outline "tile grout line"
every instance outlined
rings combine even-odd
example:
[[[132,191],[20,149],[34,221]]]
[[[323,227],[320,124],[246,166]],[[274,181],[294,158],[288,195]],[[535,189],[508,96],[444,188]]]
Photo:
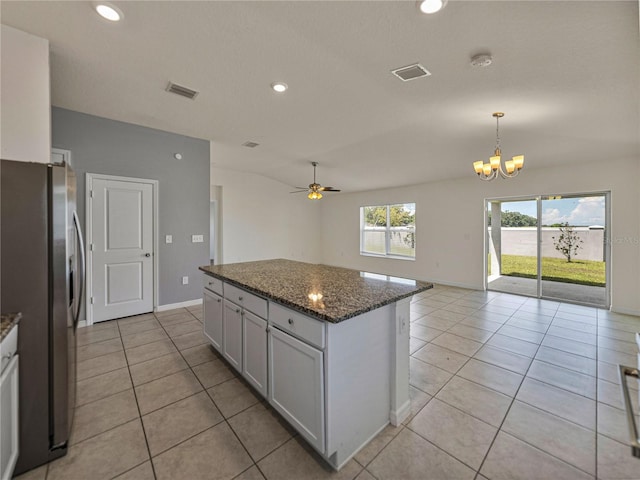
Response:
[[[494,445],[498,435],[503,431],[503,426],[515,401],[517,396],[524,381],[527,377],[527,375],[539,350],[542,345],[542,340],[537,348],[532,360],[527,368],[519,385],[515,392],[495,435],[489,446],[485,455],[479,467],[478,466],[477,474],[480,475],[480,472],[486,461],[488,457],[490,452]],[[529,443],[519,439],[520,441],[535,448],[538,448]],[[549,325],[545,331],[545,336],[550,327],[552,323],[551,321]],[[558,458],[553,455],[544,452],[553,457],[554,458]],[[560,459],[558,459],[569,465],[572,465]],[[558,308],[560,308],[556,306],[556,313]],[[539,447],[538,450],[543,451],[539,449]]]
[[[138,417],[143,433],[145,439],[145,443],[147,448],[148,457],[154,479],[158,479],[155,471],[155,467],[153,463],[148,439],[144,423],[142,419],[142,415],[135,386],[132,376],[131,372],[131,368],[124,344],[124,342],[122,342],[126,360],[127,364],[127,371],[128,371],[134,396],[139,417]],[[117,326],[121,341],[122,340],[122,334],[120,330],[120,325],[118,322]],[[156,317],[154,314],[154,318],[158,321]]]
[[[489,452],[498,434],[501,430],[502,426],[510,408],[512,403],[515,401],[515,397],[519,388],[519,386],[512,399],[510,405],[505,414],[503,420],[500,425],[497,429],[493,440],[490,445],[484,458],[480,465],[477,469],[469,465],[457,457],[436,445],[428,439],[425,438],[417,432],[416,432],[409,427],[408,424],[405,427],[431,444],[448,455],[475,471],[475,479],[480,475],[480,471]],[[482,343],[482,347],[479,348],[474,354],[467,359],[457,371],[453,375],[431,398],[421,409],[420,411],[426,407],[431,401],[434,398],[449,384],[452,379],[458,376],[458,372],[464,368],[471,360],[476,358],[473,355],[474,355],[489,342],[489,340],[495,336],[498,332],[517,311],[517,308],[503,323],[499,322],[496,323],[501,323],[501,327],[496,330],[497,331],[492,332],[490,338],[489,336],[485,342],[475,342]],[[453,408],[465,414],[470,416],[475,419],[482,422],[495,428],[493,425],[489,424],[484,420],[479,418],[474,415],[467,412],[453,405],[451,405],[443,400],[437,399],[444,403],[448,406]],[[463,377],[458,377],[480,386],[496,392],[500,394],[505,395],[503,392],[498,392],[498,391],[486,386],[473,381],[474,380],[469,380]],[[464,321],[463,318],[442,333],[449,333],[449,330]],[[488,302],[478,309],[476,311],[480,310],[487,305],[496,298],[500,298],[498,296]],[[515,353],[498,347],[493,346],[493,348],[504,351],[508,353]],[[526,372],[522,375],[522,379],[520,382],[520,386],[524,380],[526,376]],[[482,362],[499,368],[503,368],[496,365],[490,364],[487,362]],[[449,350],[455,353],[460,353],[449,349],[445,347],[440,347]],[[466,339],[468,338],[451,333],[451,334]],[[417,412],[412,419],[419,414],[419,412]],[[431,366],[433,366],[437,368],[441,368],[434,365]],[[432,340],[426,344],[432,343]],[[530,366],[533,361],[533,357],[530,364]],[[490,310],[486,312],[491,313]],[[479,328],[477,327],[470,327],[473,328]],[[431,365],[427,362],[424,363]],[[470,315],[464,318],[468,318]],[[439,337],[435,337],[434,340]],[[483,361],[477,359],[477,361]],[[509,338],[514,338],[513,336]],[[511,370],[505,369],[509,371]],[[437,344],[434,345],[438,346]]]
[[[599,388],[599,363],[598,359],[599,355],[599,337],[598,333],[599,325],[599,311],[600,310],[596,309],[596,373],[595,404],[595,456],[594,460],[595,466],[595,478],[598,479],[598,420]]]
[[[213,399],[209,394],[203,383],[193,370],[193,369],[182,353],[182,351],[178,348],[173,339],[166,331],[164,325],[159,321],[160,324],[163,330],[168,337],[176,349],[187,365],[189,369],[203,389],[203,390],[212,403],[220,414],[223,420],[217,424],[212,426],[204,431],[206,431],[217,426],[224,422],[240,444],[245,452],[252,463],[252,466],[256,466],[262,475],[262,473],[248,450],[228,421],[224,414],[222,413],[217,405]],[[194,318],[200,322],[204,329],[204,318],[202,322],[190,312],[189,312]],[[231,370],[234,375],[233,378],[237,378],[235,370]],[[171,447],[172,448],[178,445],[183,443],[188,440],[185,440]],[[198,433],[189,438],[192,438],[204,432],[198,432]],[[244,411],[253,406],[247,407]],[[200,332],[204,335],[201,328]],[[205,345],[209,345],[208,341]],[[222,357],[221,360],[226,361]],[[229,418],[235,417],[235,413],[233,416]],[[231,378],[227,381],[232,380]],[[224,381],[220,383],[225,383]]]

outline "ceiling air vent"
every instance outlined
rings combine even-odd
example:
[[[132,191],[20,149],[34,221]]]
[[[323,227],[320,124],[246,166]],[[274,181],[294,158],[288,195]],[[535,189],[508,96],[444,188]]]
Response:
[[[254,148],[258,146],[259,144],[255,142],[249,141],[247,141],[241,145],[250,148]]]
[[[165,91],[167,91],[193,100],[197,96],[199,92],[183,86],[176,84],[170,81]]]
[[[407,81],[431,75],[431,73],[418,63],[411,65],[392,70],[391,72],[396,76],[402,80]]]

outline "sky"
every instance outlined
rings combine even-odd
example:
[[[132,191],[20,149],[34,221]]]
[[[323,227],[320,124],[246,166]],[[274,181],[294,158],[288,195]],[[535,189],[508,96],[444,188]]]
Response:
[[[592,197],[570,197],[550,200],[543,196],[542,203],[542,225],[548,225],[567,222],[571,225],[576,226],[582,226],[605,225],[605,196],[594,196]],[[537,217],[537,208],[535,199],[530,201],[502,202],[502,211],[506,211],[519,212],[533,217]]]

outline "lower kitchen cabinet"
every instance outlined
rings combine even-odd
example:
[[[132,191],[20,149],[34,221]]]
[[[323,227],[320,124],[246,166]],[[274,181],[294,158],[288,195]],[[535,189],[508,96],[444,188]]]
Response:
[[[206,289],[205,288],[203,295],[203,322],[204,334],[215,348],[221,353],[223,352],[222,342],[223,344],[223,300],[221,296]]]
[[[242,346],[243,340],[242,335],[243,331],[242,318],[242,308],[225,298],[223,301],[224,306],[223,321],[223,355],[238,372],[242,373]]]
[[[267,321],[250,312],[245,310],[243,314],[243,376],[262,396],[267,397]]]
[[[269,345],[269,403],[292,424],[309,443],[321,453],[325,453],[324,380],[323,352],[271,326],[268,333]]]
[[[0,380],[0,464],[1,480],[9,480],[12,476],[13,471],[18,457],[18,388],[18,355],[15,355],[7,366],[3,369]]]

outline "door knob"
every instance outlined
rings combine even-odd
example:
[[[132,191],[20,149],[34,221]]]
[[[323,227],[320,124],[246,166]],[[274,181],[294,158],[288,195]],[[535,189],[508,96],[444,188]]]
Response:
[[[149,253],[145,253],[144,255],[145,257],[149,257],[152,255]]]

